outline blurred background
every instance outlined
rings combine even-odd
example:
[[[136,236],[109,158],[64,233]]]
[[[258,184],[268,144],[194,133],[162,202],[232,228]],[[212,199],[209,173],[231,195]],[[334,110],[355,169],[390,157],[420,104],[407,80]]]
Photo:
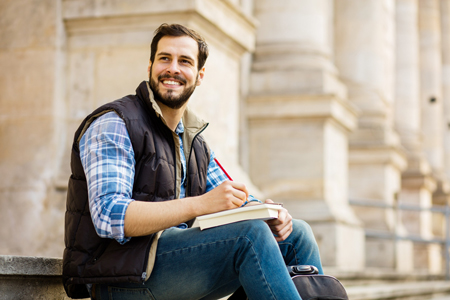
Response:
[[[162,23],[180,23],[197,31],[204,36],[211,48],[204,81],[189,103],[210,124],[204,135],[231,177],[247,184],[254,195],[284,203],[294,217],[308,221],[313,226],[326,270],[364,272],[375,269],[398,274],[421,273],[443,277],[448,271],[448,215],[450,160],[450,0],[179,0],[0,0],[0,255],[62,257],[66,185],[70,174],[70,151],[74,132],[83,118],[101,104],[132,94],[141,81],[146,80],[153,31]]]

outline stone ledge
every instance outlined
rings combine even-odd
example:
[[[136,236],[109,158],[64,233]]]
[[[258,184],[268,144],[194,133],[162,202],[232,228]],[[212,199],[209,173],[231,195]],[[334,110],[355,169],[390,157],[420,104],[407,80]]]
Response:
[[[30,276],[56,276],[60,277],[62,273],[62,259],[56,258],[35,257],[17,256],[0,256],[0,275]]]
[[[356,300],[395,299],[431,299],[435,296],[439,296],[450,295],[450,281],[427,281],[425,282],[418,282],[398,283],[392,284],[386,283],[375,285],[346,287],[349,299]]]
[[[0,256],[0,290],[1,292],[0,299],[5,300],[28,299],[44,300],[69,299],[64,290],[62,283],[62,259],[58,258],[33,257],[19,256]]]
[[[445,273],[437,274],[432,274],[424,270],[424,271],[415,270],[414,272],[399,272],[392,269],[384,268],[371,268],[367,267],[360,271],[344,270],[340,268],[332,267],[324,267],[325,274],[331,275],[337,278],[341,281],[347,281],[352,283],[367,282],[386,282],[395,283],[402,282],[445,281]]]

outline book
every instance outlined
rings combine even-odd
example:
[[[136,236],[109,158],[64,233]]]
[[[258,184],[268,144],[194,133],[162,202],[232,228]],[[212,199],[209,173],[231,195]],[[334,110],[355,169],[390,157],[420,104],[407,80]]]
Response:
[[[278,211],[283,208],[281,204],[272,204],[267,203],[263,204],[259,204],[246,206],[210,214],[197,217],[198,222],[201,230],[209,228],[242,221],[256,219],[266,220],[278,218]]]

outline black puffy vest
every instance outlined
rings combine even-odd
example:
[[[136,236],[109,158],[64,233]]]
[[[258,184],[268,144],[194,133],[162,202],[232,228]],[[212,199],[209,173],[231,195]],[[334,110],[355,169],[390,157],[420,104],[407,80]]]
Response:
[[[85,283],[144,282],[149,250],[154,235],[133,238],[123,245],[112,239],[100,238],[96,232],[90,216],[86,177],[80,160],[78,144],[79,139],[95,118],[109,111],[115,111],[125,122],[132,144],[135,155],[135,174],[132,199],[142,201],[164,201],[176,199],[176,152],[181,150],[175,146],[174,139],[178,138],[163,122],[153,109],[150,103],[147,84],[144,80],[136,90],[136,95],[131,95],[104,105],[97,109],[84,120],[75,134],[71,157],[71,166],[72,174],[69,180],[65,221],[65,248],[63,256],[63,283],[68,296],[74,298],[84,298],[89,297]],[[192,134],[189,154],[186,158],[187,162],[186,196],[196,196],[205,193],[209,160],[209,148],[200,133],[206,126]],[[192,226],[194,220],[190,220],[187,225]]]

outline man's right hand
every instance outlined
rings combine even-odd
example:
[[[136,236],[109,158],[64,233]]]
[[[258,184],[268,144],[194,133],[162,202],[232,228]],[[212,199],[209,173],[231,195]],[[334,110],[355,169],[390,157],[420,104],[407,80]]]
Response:
[[[207,214],[239,207],[243,205],[249,195],[247,188],[244,184],[233,181],[226,181],[221,184],[209,192],[205,194],[200,196],[201,206],[199,212],[202,214]]]

